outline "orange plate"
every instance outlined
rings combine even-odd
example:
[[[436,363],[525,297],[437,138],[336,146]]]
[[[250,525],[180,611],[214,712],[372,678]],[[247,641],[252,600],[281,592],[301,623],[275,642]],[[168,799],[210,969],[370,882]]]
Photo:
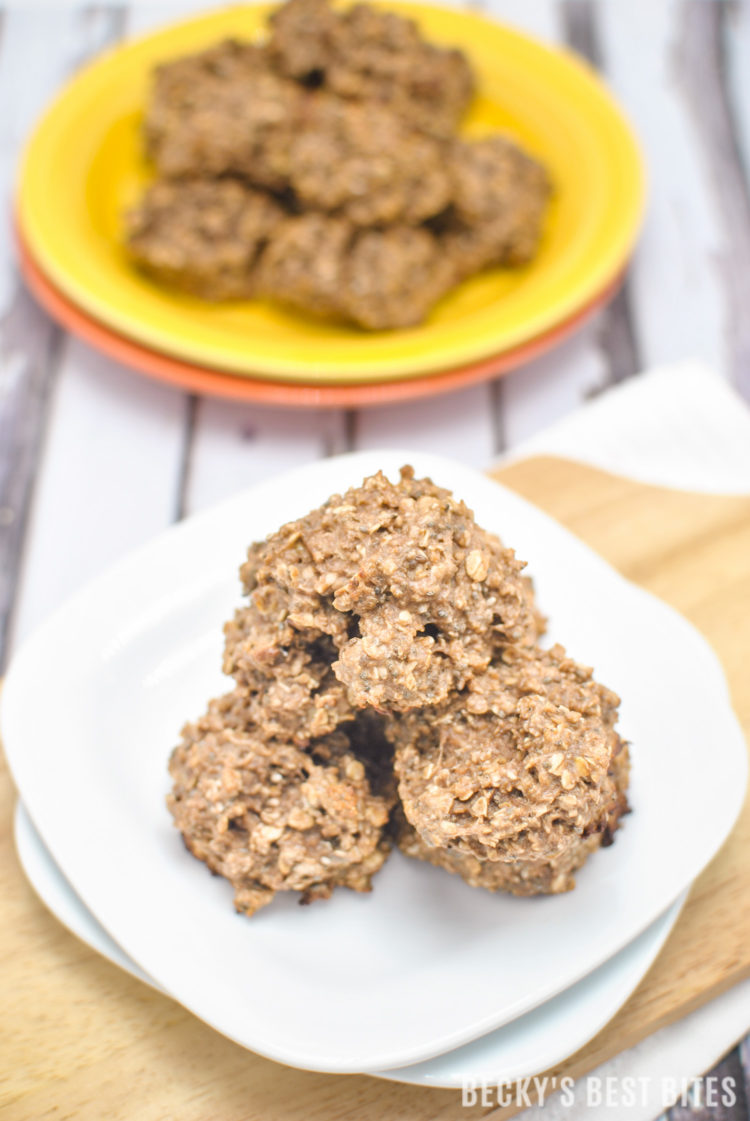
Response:
[[[62,295],[35,262],[20,232],[16,229],[20,268],[25,282],[42,307],[61,325],[99,351],[138,372],[197,394],[210,395],[243,401],[302,408],[365,407],[432,396],[465,387],[506,373],[544,353],[570,335],[598,309],[609,301],[620,286],[621,275],[579,312],[554,328],[519,346],[473,364],[416,379],[368,384],[319,386],[280,382],[257,377],[232,375],[189,363],[146,348],[112,331],[88,315]]]

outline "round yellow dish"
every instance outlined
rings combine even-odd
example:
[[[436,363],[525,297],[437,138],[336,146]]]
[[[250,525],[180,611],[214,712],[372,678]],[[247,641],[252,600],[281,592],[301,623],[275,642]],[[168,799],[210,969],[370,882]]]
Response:
[[[480,16],[412,3],[382,5],[414,19],[429,40],[463,48],[476,70],[479,90],[462,130],[472,135],[505,129],[548,168],[555,190],[539,254],[530,265],[517,269],[494,269],[468,280],[447,296],[420,327],[373,333],[308,317],[263,301],[212,304],[159,287],[132,267],[122,244],[122,212],[137,199],[151,172],[144,158],[139,128],[152,68],[161,61],[196,51],[226,37],[257,38],[266,24],[270,6],[251,6],[219,11],[175,25],[110,51],[82,71],[57,98],[32,136],[23,162],[18,195],[18,216],[23,237],[40,267],[68,298],[109,327],[153,349],[217,369],[310,383],[368,382],[397,379],[450,369],[517,346],[556,326],[592,300],[621,271],[634,243],[644,204],[644,173],[636,140],[615,102],[588,66],[566,51],[553,49]]]

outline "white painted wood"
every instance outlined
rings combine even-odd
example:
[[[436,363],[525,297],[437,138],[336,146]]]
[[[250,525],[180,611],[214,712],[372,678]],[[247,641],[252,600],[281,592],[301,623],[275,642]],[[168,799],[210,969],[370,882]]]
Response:
[[[728,373],[739,391],[750,401],[750,210],[750,105],[750,79],[746,69],[750,62],[750,5],[733,8],[727,4],[690,6],[685,12],[682,56],[684,80],[699,134],[704,160],[708,165],[722,225],[724,250],[720,264],[727,311]],[[705,80],[705,93],[698,85]]]
[[[189,461],[185,486],[185,512],[192,512],[274,473],[327,455],[350,449],[349,420],[343,410],[326,410],[314,411],[263,407],[203,398],[198,404],[189,452]]]
[[[640,137],[649,171],[650,199],[646,223],[630,274],[633,311],[644,365],[701,357],[720,369],[726,369],[725,308],[718,261],[724,246],[709,176],[696,143],[696,134],[678,78],[677,57],[681,0],[614,0],[596,5],[607,78]]]
[[[480,0],[480,2],[467,5],[500,22],[505,23],[522,31],[540,38],[549,43],[560,42],[562,31],[559,6],[554,0]]]
[[[47,20],[31,20],[29,12],[16,9],[4,13],[0,47],[0,128],[0,201],[7,219],[0,224],[0,669],[6,652],[5,638],[12,606],[37,453],[44,424],[51,370],[58,347],[58,333],[26,293],[20,289],[15,269],[11,219],[17,164],[21,148],[38,114],[59,83],[91,41],[97,41],[97,20],[88,20],[82,29],[80,19],[68,13],[50,12]]]
[[[355,443],[356,449],[371,449],[385,447],[435,451],[475,466],[486,466],[493,456],[495,449],[494,421],[489,386],[478,385],[446,395],[398,404],[362,410],[357,417]]]
[[[725,51],[726,67],[725,78],[737,129],[737,135],[746,169],[750,169],[750,4],[746,0],[729,6],[726,16],[726,30]]]
[[[127,35],[143,34],[174,21],[207,12],[214,8],[220,8],[228,6],[215,0],[171,0],[154,3],[142,1],[128,5],[125,27]]]
[[[510,449],[575,409],[584,401],[605,387],[609,373],[606,357],[599,343],[599,335],[601,328],[601,312],[573,336],[549,353],[506,376],[501,385],[504,447]]]
[[[23,637],[67,596],[106,567],[168,525],[174,517],[184,421],[184,398],[180,393],[129,373],[78,341],[70,341],[56,389],[51,421],[39,472],[27,542],[27,550],[14,631],[14,642]]]
[[[175,508],[184,421],[184,396],[141,379],[75,341],[64,344],[47,427],[47,437],[38,465],[34,499],[25,542],[25,565],[16,600],[14,640],[21,636],[72,591],[105,566],[170,522]],[[117,8],[50,9],[42,20],[38,11],[13,8],[8,14],[0,47],[0,102],[14,106],[14,113],[2,113],[2,155],[4,172],[17,160],[19,142],[25,138],[45,103],[75,68],[116,36],[121,25]],[[11,291],[16,280],[8,264],[8,241],[1,246],[0,263]]]
[[[590,394],[606,384],[607,366],[596,326],[585,329],[563,345],[537,360],[525,364],[503,378],[493,396],[493,406],[497,411],[498,451],[512,447],[575,408]],[[560,5],[552,0],[486,0],[481,9],[487,14],[552,44],[558,44],[564,39]]]
[[[68,75],[105,41],[111,24],[111,12],[52,7],[42,13],[31,7],[12,5],[4,11],[0,48],[0,188],[4,214],[9,216],[12,212],[18,161],[24,144],[36,120]],[[0,311],[8,307],[16,283],[11,222],[0,222]]]
[[[210,505],[245,487],[289,469],[344,449],[347,445],[346,418],[341,410],[326,410],[312,415],[309,411],[242,404],[206,398],[198,403],[190,462],[185,491],[185,511],[189,513]]]

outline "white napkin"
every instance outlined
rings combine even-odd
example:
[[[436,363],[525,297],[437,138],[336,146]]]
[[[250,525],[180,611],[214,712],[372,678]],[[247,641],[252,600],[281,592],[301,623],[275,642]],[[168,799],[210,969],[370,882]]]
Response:
[[[586,462],[605,470],[644,482],[700,493],[750,494],[750,410],[727,382],[710,368],[695,361],[657,368],[614,387],[574,413],[513,448],[501,462],[514,461],[537,454],[551,454]]]
[[[750,494],[750,410],[723,378],[700,363],[687,362],[651,371],[614,388],[573,414],[513,449],[501,462],[505,463],[540,454],[554,454],[648,483],[701,493]],[[544,1106],[527,1109],[518,1115],[519,1121],[572,1121],[585,1113],[586,1121],[606,1121],[627,1116],[628,1121],[650,1121],[682,1095],[684,1086],[711,1069],[750,1028],[750,983],[744,982],[680,1021],[657,1032],[629,1050],[623,1052],[576,1083],[574,1103],[560,1093],[548,1098]],[[618,1090],[624,1078],[636,1079],[635,1103],[629,1105]],[[608,1105],[600,1097],[609,1079],[614,1078],[616,1104]]]

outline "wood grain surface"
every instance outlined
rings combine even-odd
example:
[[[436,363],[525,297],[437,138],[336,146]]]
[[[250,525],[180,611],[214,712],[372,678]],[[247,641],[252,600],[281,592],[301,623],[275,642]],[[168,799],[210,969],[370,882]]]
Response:
[[[430,1121],[489,1116],[498,1121],[513,1111],[462,1108],[459,1092],[397,1086],[362,1076],[327,1076],[293,1070],[248,1053],[212,1031],[167,999],[127,976],[78,942],[39,903],[24,879],[13,850],[11,831],[13,791],[6,773],[0,775],[0,892],[4,908],[0,937],[0,986],[4,1004],[0,1027],[0,1115],[3,1121],[102,1121],[336,1121],[340,1119]],[[564,461],[538,458],[507,467],[497,477],[556,517],[632,579],[671,603],[699,627],[724,663],[738,717],[750,736],[750,682],[746,670],[750,636],[750,498],[700,496],[648,487]],[[662,954],[628,1004],[592,1042],[553,1073],[578,1076],[750,974],[750,868],[746,856],[750,842],[750,802],[729,841],[696,885]]]

